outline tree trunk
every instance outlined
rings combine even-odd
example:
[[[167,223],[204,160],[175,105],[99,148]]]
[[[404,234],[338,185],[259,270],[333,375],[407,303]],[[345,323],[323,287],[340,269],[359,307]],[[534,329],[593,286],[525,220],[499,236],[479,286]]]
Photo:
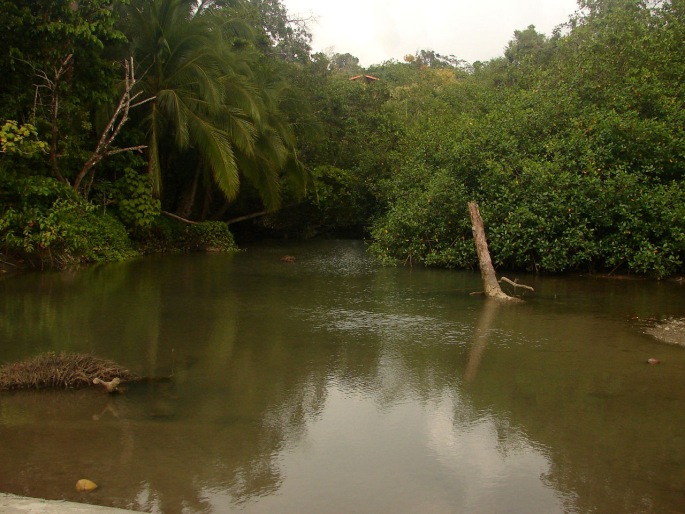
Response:
[[[90,180],[84,191],[84,197],[87,197],[94,178],[94,167],[107,156],[130,151],[141,151],[148,146],[142,145],[112,150],[111,146],[124,125],[128,121],[130,109],[156,99],[152,97],[134,103],[143,92],[132,93],[132,91],[136,84],[134,63],[132,56],[129,60],[124,62],[125,76],[125,88],[109,121],[102,133],[96,147],[76,177],[72,186],[74,190],[78,191],[83,179],[91,172]]]
[[[180,217],[189,218],[195,203],[199,181],[202,169],[202,165],[199,161],[194,172],[192,183],[190,188],[186,188],[182,195],[176,212]]]
[[[502,291],[498,282],[494,268],[491,259],[487,243],[483,222],[476,202],[469,202],[468,206],[471,219],[475,246],[477,251],[485,295],[490,298],[509,301],[520,301],[519,299],[509,296]]]
[[[54,80],[47,79],[47,74],[43,75],[48,88],[52,92],[51,105],[51,131],[50,154],[50,164],[54,175],[60,182],[69,183],[61,174],[58,163],[59,126],[58,121],[60,97],[60,89],[63,75],[67,73],[72,63],[73,54],[69,54],[63,60],[60,67],[54,69]]]

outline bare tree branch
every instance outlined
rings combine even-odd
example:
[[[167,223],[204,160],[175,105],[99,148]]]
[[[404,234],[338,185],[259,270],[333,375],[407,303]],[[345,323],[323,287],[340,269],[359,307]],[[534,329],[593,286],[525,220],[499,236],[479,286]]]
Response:
[[[162,213],[163,214],[167,216],[180,221],[187,224],[194,225],[192,224],[197,224],[198,222],[190,220],[184,218],[169,212],[165,211],[161,211]]]
[[[133,90],[136,85],[135,68],[132,56],[123,63],[125,73],[124,80],[124,90],[110,119],[102,133],[94,151],[84,165],[74,181],[73,189],[78,190],[85,176],[103,159],[108,156],[128,151],[140,151],[148,146],[141,145],[118,149],[110,149],[113,142],[129,118],[130,108],[135,108],[155,99],[155,97],[150,97],[138,102],[132,102],[142,94],[142,90],[134,93]]]
[[[527,290],[534,292],[534,288],[530,286],[524,284],[520,284],[517,280],[513,280],[513,281],[506,277],[501,277],[498,282],[500,283],[505,282],[513,286],[515,292],[517,288],[519,288]]]
[[[135,146],[118,149],[110,150],[106,152],[105,156],[109,156],[114,155],[119,153],[136,151],[140,152],[146,148],[147,148],[147,145],[137,145],[139,146]]]
[[[51,134],[49,148],[49,155],[50,165],[53,172],[57,179],[63,182],[67,182],[65,178],[61,175],[58,164],[58,149],[59,133],[58,118],[60,103],[60,83],[65,74],[70,70],[73,63],[73,54],[68,54],[63,58],[58,67],[54,67],[50,77],[45,70],[38,69],[31,63],[27,61],[23,61],[33,69],[35,75],[39,80],[38,84],[34,84],[36,91],[34,97],[34,109],[33,116],[35,120],[38,104],[43,105],[40,90],[45,89],[49,92],[50,98],[49,106],[51,129]]]

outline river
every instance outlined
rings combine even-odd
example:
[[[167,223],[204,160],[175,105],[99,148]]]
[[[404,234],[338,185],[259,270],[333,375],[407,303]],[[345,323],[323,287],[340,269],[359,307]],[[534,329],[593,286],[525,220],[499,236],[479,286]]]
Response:
[[[685,348],[661,343],[645,331],[651,320],[685,316],[684,286],[669,281],[514,275],[535,288],[521,305],[500,305],[469,293],[481,289],[476,272],[379,267],[358,241],[257,244],[236,255],[206,254],[161,256],[61,273],[37,273],[0,279],[0,364],[48,351],[88,352],[117,361],[140,375],[171,380],[129,385],[123,395],[107,395],[96,389],[0,393],[0,491],[50,499],[62,499],[166,514],[223,513],[648,513],[685,512]],[[73,485],[82,477],[100,485],[90,493],[76,493]],[[282,255],[292,255],[296,262],[283,262]]]

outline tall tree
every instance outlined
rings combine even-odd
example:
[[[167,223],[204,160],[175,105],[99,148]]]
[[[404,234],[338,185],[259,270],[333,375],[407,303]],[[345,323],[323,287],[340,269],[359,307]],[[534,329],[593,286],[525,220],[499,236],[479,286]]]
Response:
[[[148,168],[155,192],[161,194],[163,180],[180,182],[186,187],[180,207],[184,214],[189,213],[200,191],[205,191],[201,217],[207,215],[214,186],[230,201],[237,197],[242,177],[252,184],[266,207],[273,210],[281,204],[280,180],[282,172],[290,170],[302,177],[303,170],[296,157],[296,144],[292,127],[281,108],[289,89],[280,78],[281,70],[269,68],[269,56],[260,51],[252,37],[260,28],[250,29],[244,18],[246,6],[242,3],[210,2],[198,7],[195,2],[186,0],[137,0],[129,10],[129,26],[136,60],[143,71],[140,81],[147,97],[155,97],[144,120],[148,133]],[[193,169],[192,177],[188,177],[187,167]]]
[[[235,154],[236,148],[248,155],[253,155],[256,131],[254,121],[259,115],[257,94],[248,79],[249,68],[227,46],[221,32],[213,23],[210,14],[196,14],[191,2],[180,0],[152,0],[134,2],[129,10],[129,20],[135,58],[145,71],[140,80],[147,96],[154,96],[146,118],[148,134],[148,168],[155,192],[161,192],[163,172],[170,169],[170,163],[164,161],[161,149],[165,147],[196,152],[202,166],[210,170],[215,183],[229,199],[237,195],[240,180]]]
[[[115,28],[116,0],[80,0],[76,2],[56,1],[0,0],[0,10],[3,14],[3,51],[0,55],[0,72],[4,78],[0,85],[0,110],[2,117],[34,122],[40,132],[49,134],[49,166],[56,177],[64,181],[69,180],[71,170],[80,168],[84,160],[83,145],[89,146],[94,135],[92,128],[92,112],[111,101],[118,70],[112,58],[113,49],[125,41],[124,34]]]

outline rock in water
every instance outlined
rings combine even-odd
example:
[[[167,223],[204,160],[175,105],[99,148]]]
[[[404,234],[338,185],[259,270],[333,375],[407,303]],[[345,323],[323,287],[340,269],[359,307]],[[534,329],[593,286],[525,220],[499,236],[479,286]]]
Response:
[[[98,485],[91,481],[87,479],[81,479],[77,481],[76,486],[76,490],[80,492],[88,492],[93,490],[97,488],[99,486]]]

